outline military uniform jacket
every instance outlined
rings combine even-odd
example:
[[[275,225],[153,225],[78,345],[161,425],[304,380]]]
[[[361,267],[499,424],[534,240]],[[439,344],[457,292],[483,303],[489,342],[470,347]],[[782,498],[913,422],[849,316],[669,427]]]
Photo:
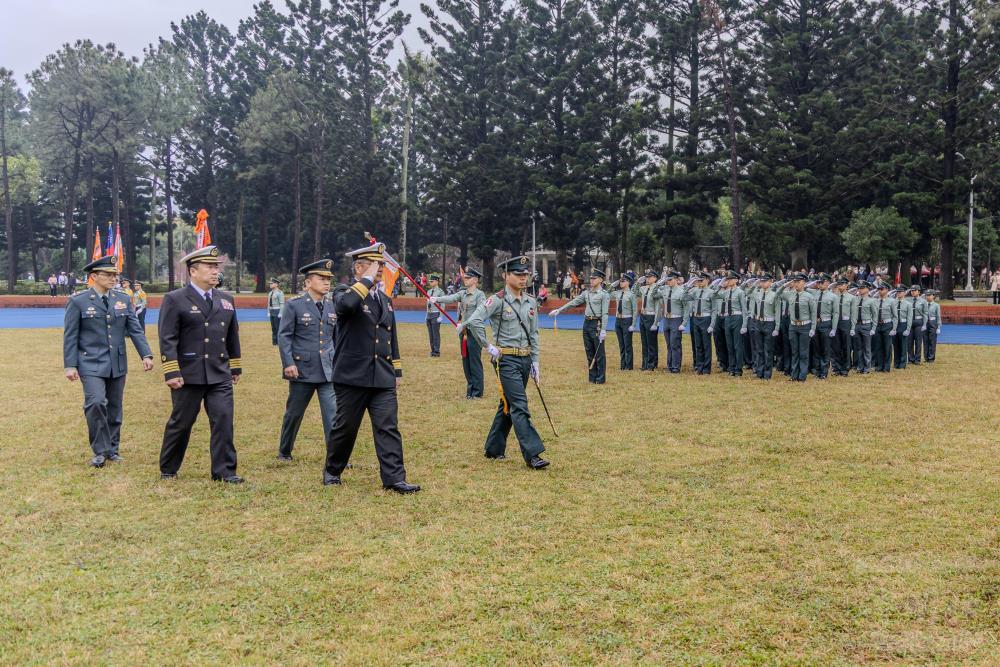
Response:
[[[860,305],[860,298],[846,291],[834,296],[835,298],[835,326],[839,326],[839,323],[846,320],[850,322],[850,329],[852,333],[854,332]]]
[[[282,310],[285,302],[286,301],[284,293],[279,289],[272,289],[268,295],[268,310],[270,314],[278,313]]]
[[[279,352],[283,368],[295,365],[300,376],[292,381],[312,383],[322,383],[331,382],[333,378],[333,360],[336,338],[335,334],[337,319],[336,312],[329,302],[323,301],[324,308],[322,316],[316,304],[307,294],[286,300],[283,310],[277,336]]]
[[[782,299],[787,303],[791,326],[797,321],[801,322],[810,321],[810,331],[815,332],[817,324],[817,318],[818,304],[815,297],[805,290],[800,292],[792,290],[787,290],[782,292]],[[798,309],[796,309],[796,303],[798,303]]]
[[[661,298],[660,313],[664,318],[686,318],[686,290],[683,286],[677,287],[661,286],[659,289]]]
[[[662,298],[658,288],[655,284],[651,285],[637,285],[633,287],[633,292],[636,296],[638,300],[641,314],[654,316],[658,313],[660,299]]]
[[[230,381],[232,375],[242,374],[239,330],[235,305],[232,296],[215,288],[211,289],[212,305],[210,310],[205,299],[190,285],[165,294],[160,309],[158,326],[160,350],[165,379],[182,377],[187,384],[215,384]]]
[[[773,286],[766,290],[751,285],[747,290],[747,304],[749,311],[749,317],[755,320],[776,321],[781,317],[781,296],[784,286],[777,287]]]
[[[719,315],[723,317],[734,316],[742,316],[742,321],[741,328],[747,328],[748,315],[747,300],[745,292],[739,287],[718,290],[714,296],[714,303]]]
[[[877,326],[879,317],[878,308],[878,300],[866,295],[865,297],[857,297],[858,304],[855,309],[854,314],[854,326],[855,330],[858,323],[865,324],[873,323]]]
[[[875,315],[874,322],[876,326],[885,323],[891,323],[893,331],[897,328],[898,322],[894,305],[894,299],[888,298],[873,298]]]
[[[686,297],[689,303],[687,309],[689,317],[710,317],[709,328],[714,328],[717,317],[717,313],[714,307],[714,299],[715,291],[708,287],[702,288],[694,288],[687,290]]]
[[[926,317],[929,304],[923,297],[909,297],[908,301],[910,301],[914,319],[922,318]]]
[[[111,290],[107,293],[109,305],[106,309],[102,299],[95,289],[90,288],[69,298],[66,306],[64,320],[64,368],[76,368],[80,375],[114,378],[127,374],[126,334],[130,338],[141,357],[152,357],[152,352],[132,306],[130,296],[123,291]]]
[[[894,300],[893,309],[895,318],[897,322],[896,328],[898,333],[909,333],[912,327],[914,314],[912,304],[905,298]]]
[[[836,319],[838,306],[836,295],[827,290],[806,290],[813,295],[817,302],[817,318],[822,322],[832,322]]]
[[[426,305],[426,320],[434,319],[441,316],[440,313],[435,304],[428,301]],[[426,290],[429,296],[441,298],[446,296],[445,291],[439,287],[433,288]]]
[[[333,359],[333,382],[360,387],[386,389],[395,388],[396,379],[403,376],[397,336],[395,317],[391,300],[372,286],[369,279],[365,278],[349,286],[340,285],[335,289],[333,298],[337,320],[336,343]]]
[[[936,302],[927,302],[927,318],[926,325],[928,329],[940,334],[941,323],[941,308],[940,304]]]
[[[488,319],[494,332],[495,345],[500,348],[529,348],[532,362],[540,362],[540,347],[537,322],[538,312],[536,300],[524,291],[519,299],[508,293],[506,288],[488,298],[477,309],[467,323],[468,329],[484,349],[490,344],[485,335],[486,323]]]
[[[616,317],[623,319],[632,318],[637,314],[638,308],[638,301],[636,295],[631,289],[627,290],[617,289],[610,294],[611,298],[616,302]]]
[[[473,289],[471,292],[463,288],[453,294],[439,297],[437,303],[443,305],[460,301],[459,317],[460,321],[466,322],[475,311],[486,299],[485,294],[478,288]]]
[[[596,290],[588,289],[570,301],[565,304],[556,311],[558,313],[584,303],[584,316],[588,319],[600,319],[600,329],[606,329],[607,325],[611,297],[609,293],[602,288]]]

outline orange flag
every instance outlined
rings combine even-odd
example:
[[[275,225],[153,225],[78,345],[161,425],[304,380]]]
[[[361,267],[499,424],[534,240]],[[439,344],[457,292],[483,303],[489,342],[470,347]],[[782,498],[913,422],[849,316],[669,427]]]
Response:
[[[201,209],[198,213],[194,230],[196,235],[196,249],[200,249],[208,245],[212,245],[212,240],[207,221],[208,217],[208,213],[205,209]]]

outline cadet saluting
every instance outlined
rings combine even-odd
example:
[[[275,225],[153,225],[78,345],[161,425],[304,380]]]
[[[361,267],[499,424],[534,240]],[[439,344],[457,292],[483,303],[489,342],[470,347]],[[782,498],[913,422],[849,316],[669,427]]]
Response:
[[[690,319],[690,326],[695,372],[700,375],[711,373],[712,346],[712,332],[716,324],[716,311],[713,305],[715,291],[708,286],[712,276],[702,271],[698,276],[693,288],[688,290],[687,295],[688,304],[687,308]]]
[[[333,384],[333,359],[335,340],[336,314],[326,297],[330,290],[333,264],[332,259],[322,259],[298,269],[304,276],[305,293],[286,301],[282,311],[278,333],[278,344],[284,379],[289,380],[289,389],[279,442],[278,460],[291,461],[294,444],[304,413],[314,393],[318,396],[324,429],[324,436],[328,445],[336,411],[336,401]]]
[[[218,248],[210,245],[190,253],[181,260],[188,268],[189,284],[164,296],[158,322],[161,357],[166,383],[171,390],[172,413],[165,427],[160,457],[161,479],[175,478],[184,458],[191,432],[203,402],[211,425],[210,447],[212,480],[237,484],[245,481],[236,474],[237,455],[233,440],[233,387],[242,373],[239,331],[235,307],[231,296],[215,289],[220,273]]]
[[[744,292],[738,285],[740,274],[730,269],[725,278],[722,289],[717,292],[714,298],[717,309],[721,317],[721,324],[725,340],[726,356],[729,374],[734,377],[741,376],[744,364],[744,343],[741,337],[747,333],[747,326],[748,322],[746,296]]]
[[[549,316],[556,317],[565,310],[581,304],[585,304],[584,311],[583,339],[588,365],[588,379],[590,383],[601,384],[605,383],[606,365],[605,341],[610,301],[610,294],[601,286],[606,274],[602,271],[593,268],[590,277],[590,288],[559,308],[549,312]]]
[[[373,286],[380,281],[384,262],[384,243],[375,244],[347,253],[353,260],[354,284],[337,286],[333,299],[337,317],[337,342],[333,360],[333,378],[337,408],[335,422],[329,438],[323,485],[341,485],[341,473],[348,465],[362,419],[367,410],[371,421],[376,454],[379,460],[381,480],[384,488],[402,494],[416,493],[421,487],[406,482],[401,435],[398,429],[397,388],[402,375],[394,312],[390,300]]]
[[[106,461],[119,461],[120,431],[123,418],[122,404],[127,371],[126,333],[141,356],[145,372],[153,368],[152,353],[128,295],[112,289],[117,277],[117,259],[114,255],[101,258],[83,268],[94,279],[93,287],[70,297],[65,308],[63,349],[65,375],[69,381],[81,380],[84,396],[84,413],[87,421],[89,440],[94,455],[90,462],[93,467],[102,468]]]
[[[435,274],[431,274],[428,279],[428,286],[427,293],[430,298],[426,306],[426,324],[430,347],[430,357],[440,357],[440,340],[441,314],[434,305],[434,299],[443,297],[447,294],[440,287],[440,276]]]
[[[660,287],[661,309],[665,324],[664,329],[664,335],[667,352],[667,372],[676,374],[680,372],[682,361],[682,336],[687,322],[686,303],[687,289],[682,285],[683,277],[679,272],[671,271],[667,273],[667,281],[665,285]]]
[[[788,305],[790,317],[789,333],[791,350],[791,362],[790,381],[806,381],[809,368],[809,344],[816,331],[817,307],[816,298],[804,290],[807,278],[805,274],[799,273],[792,276],[791,281],[793,292],[784,291],[781,296]]]
[[[467,326],[482,347],[488,350],[503,393],[485,443],[485,457],[491,459],[504,459],[507,437],[513,425],[525,461],[530,468],[543,469],[550,463],[540,457],[545,448],[531,420],[525,388],[530,376],[537,382],[540,378],[540,348],[537,324],[537,302],[525,290],[530,269],[527,256],[513,257],[498,267],[504,274],[505,288],[485,301],[470,317]],[[494,344],[489,343],[484,331],[487,319],[491,324],[494,334]]]
[[[463,288],[452,295],[442,296],[431,296],[429,302],[443,305],[460,301],[458,332],[460,339],[463,370],[467,383],[467,399],[483,398],[483,370],[479,342],[465,330],[471,314],[487,299],[479,287],[479,281],[483,274],[473,267],[466,267],[462,276]]]
[[[637,298],[631,287],[634,282],[634,274],[629,272],[622,275],[615,290],[611,293],[611,297],[616,303],[616,317],[615,330],[620,352],[620,370],[633,370],[633,334],[636,328],[635,323],[637,316]]]

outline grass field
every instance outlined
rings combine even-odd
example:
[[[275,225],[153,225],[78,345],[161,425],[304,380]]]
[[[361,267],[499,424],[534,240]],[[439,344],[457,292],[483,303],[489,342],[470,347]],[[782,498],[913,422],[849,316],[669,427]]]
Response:
[[[553,467],[529,472],[517,454],[503,463],[483,459],[482,442],[495,406],[496,389],[487,376],[487,401],[466,402],[456,344],[449,334],[442,359],[428,359],[423,328],[403,325],[404,384],[400,410],[409,479],[425,487],[416,497],[383,493],[367,426],[341,488],[321,487],[322,439],[318,409],[311,405],[292,464],[279,465],[274,456],[286,391],[266,323],[243,326],[244,379],[236,389],[236,431],[243,487],[209,482],[206,419],[199,422],[178,481],[158,482],[157,457],[170,397],[158,370],[144,375],[132,350],[122,451],[126,463],[90,470],[80,387],[61,378],[61,331],[0,330],[3,458],[0,474],[0,663],[7,664],[479,664],[597,663],[702,664],[996,663],[1000,658],[1000,417],[996,408],[1000,348],[941,347],[937,364],[889,374],[795,384],[691,375],[689,356],[682,375],[611,372],[606,387],[588,386],[579,332],[543,333],[543,385],[562,437],[554,440],[532,388],[530,400]],[[617,369],[617,350],[609,337],[610,366]]]

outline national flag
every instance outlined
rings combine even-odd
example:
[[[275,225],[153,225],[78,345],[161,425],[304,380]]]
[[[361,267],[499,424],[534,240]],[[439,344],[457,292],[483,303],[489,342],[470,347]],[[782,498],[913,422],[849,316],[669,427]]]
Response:
[[[208,213],[205,209],[201,209],[197,214],[196,223],[194,229],[196,236],[196,249],[200,249],[208,245],[212,245],[212,240],[207,221],[208,217]]]
[[[123,269],[123,247],[120,232],[120,225],[116,230],[114,242],[113,254],[116,256],[116,268],[119,274]]]
[[[100,230],[95,228],[95,236],[92,255],[92,261],[99,259],[103,256],[102,249],[102,244]],[[87,281],[88,286],[93,286],[94,283],[93,274],[88,274]]]
[[[104,255],[109,255],[113,253],[114,247],[114,237],[113,222],[109,220],[108,227],[108,231],[104,251]]]
[[[899,262],[897,267],[897,271],[895,276],[895,280],[896,284],[901,284],[902,282],[901,271],[901,262]]]

